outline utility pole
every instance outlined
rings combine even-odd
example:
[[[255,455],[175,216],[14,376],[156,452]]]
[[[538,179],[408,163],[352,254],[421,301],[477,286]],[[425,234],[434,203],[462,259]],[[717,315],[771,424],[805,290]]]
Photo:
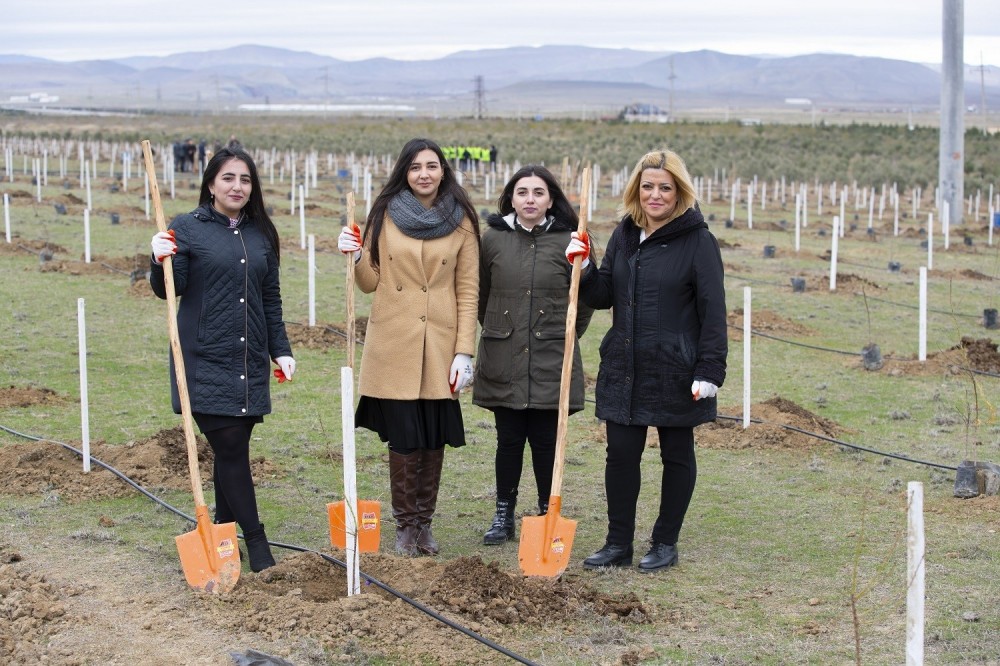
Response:
[[[481,75],[477,75],[474,79],[475,86],[474,95],[474,108],[473,110],[474,118],[478,120],[484,118],[486,111],[485,96],[484,77]]]
[[[668,122],[674,122],[674,82],[676,78],[674,71],[674,57],[672,54],[669,61],[670,63],[670,74],[668,78],[669,82],[669,97],[668,118]]]
[[[964,0],[943,0],[942,40],[943,44],[939,162],[939,189],[942,206],[947,202],[949,225],[960,225],[963,219],[964,205],[964,75],[963,47],[964,31]]]

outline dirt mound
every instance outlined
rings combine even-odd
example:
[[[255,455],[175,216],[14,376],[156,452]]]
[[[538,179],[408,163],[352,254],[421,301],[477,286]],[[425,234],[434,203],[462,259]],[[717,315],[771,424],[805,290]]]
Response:
[[[50,257],[58,253],[67,253],[66,249],[59,245],[45,241],[16,239],[16,235],[12,239],[12,244],[0,243],[0,254],[5,255],[24,255],[29,254],[41,257],[42,253]]]
[[[65,398],[57,394],[52,390],[47,388],[25,387],[19,387],[12,385],[5,388],[0,388],[0,409],[13,408],[21,408],[41,404],[55,404],[64,402]]]
[[[849,294],[864,291],[868,293],[877,293],[885,290],[884,288],[868,279],[854,274],[837,272],[835,293]],[[822,291],[830,294],[830,287],[829,274],[807,277],[805,290],[810,291]],[[830,257],[827,255],[824,260],[829,261]]]
[[[68,623],[62,599],[68,595],[80,594],[80,591],[60,589],[46,581],[45,577],[32,572],[22,564],[20,555],[0,543],[0,655],[5,663],[18,664],[47,663],[48,659],[48,639]]]
[[[809,432],[836,438],[846,431],[837,424],[805,409],[793,402],[779,396],[751,406],[751,418],[765,423],[751,423],[747,430],[742,427],[741,414],[726,414],[736,418],[725,418],[699,427],[696,433],[697,447],[713,449],[808,449],[826,445],[824,441],[781,426],[789,426]]]
[[[286,322],[286,328],[289,340],[293,347],[302,346],[311,349],[327,349],[331,348],[346,349],[346,333],[344,327],[338,324],[321,324],[311,327],[298,323]],[[364,343],[368,317],[360,317],[355,320],[356,336],[358,343]]]
[[[998,345],[989,338],[975,339],[968,336],[963,336],[960,343],[944,351],[928,353],[925,362],[916,361],[916,356],[900,357],[885,356],[883,371],[892,376],[931,376],[963,373],[965,367],[981,372],[1000,374],[1000,353],[998,353]]]
[[[83,473],[81,458],[58,443],[44,441],[17,443],[0,448],[0,487],[6,493],[22,495],[50,493],[67,500],[77,500],[125,496],[136,492],[133,488],[99,465],[93,464],[90,473]],[[165,429],[148,438],[116,446],[101,441],[91,442],[91,456],[116,469],[145,488],[185,490],[190,488],[185,440],[182,428]],[[206,441],[197,436],[199,466],[203,482],[211,483],[214,456]],[[255,480],[279,476],[279,469],[261,456],[250,461]],[[81,444],[73,442],[72,447],[79,449]]]
[[[395,661],[404,657],[414,663],[466,664],[496,663],[497,655],[364,579],[360,596],[347,597],[345,570],[311,552],[282,557],[276,566],[258,575],[245,574],[236,588],[224,597],[204,601],[205,611],[234,630],[260,633],[269,638],[299,637],[317,642],[347,660],[352,641],[364,642],[366,653]],[[486,564],[477,557],[466,557],[444,563],[428,558],[404,558],[381,554],[361,555],[360,571],[414,600],[436,609],[475,632],[495,637],[505,626],[522,625],[541,627],[580,622],[580,614],[599,615],[629,623],[650,621],[644,605],[631,593],[618,598],[595,592],[584,583],[528,579],[501,571],[497,563]]]
[[[773,312],[765,309],[754,309],[751,314],[751,327],[753,331],[758,331],[776,335],[805,336],[814,335],[816,332],[808,327],[788,320]],[[727,315],[727,322],[731,328],[729,332],[730,337],[735,340],[741,340],[744,323],[743,308],[737,308]]]

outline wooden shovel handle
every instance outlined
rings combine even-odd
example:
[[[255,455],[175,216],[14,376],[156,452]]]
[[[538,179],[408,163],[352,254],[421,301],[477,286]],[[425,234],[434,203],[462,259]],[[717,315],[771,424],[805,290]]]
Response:
[[[184,361],[180,344],[176,313],[176,299],[171,255],[163,258],[164,279],[168,312],[167,316],[170,345],[175,367],[175,374],[182,414],[189,469],[196,508],[205,504],[198,462],[197,449],[186,377]],[[142,140],[144,163],[154,207],[156,223],[159,231],[167,231],[162,204],[156,178],[156,171],[149,140]]]
[[[583,259],[580,255],[574,258],[569,290],[563,362],[561,374],[558,413],[556,449],[551,490],[551,497],[561,497],[561,489],[567,436],[569,399],[576,334],[576,322],[578,306],[578,292],[582,269],[581,266]],[[581,177],[580,213],[578,231],[581,235],[587,231],[590,181],[590,167],[584,167]]]

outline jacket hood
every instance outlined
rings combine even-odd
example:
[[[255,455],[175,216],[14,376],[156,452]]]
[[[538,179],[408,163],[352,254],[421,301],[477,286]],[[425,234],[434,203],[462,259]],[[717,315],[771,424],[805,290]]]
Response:
[[[504,216],[496,212],[490,214],[486,221],[489,227],[502,231],[513,231],[512,223],[514,213]],[[565,221],[558,218],[551,218],[552,222],[548,229],[550,231],[573,231],[575,228]],[[511,220],[509,223],[508,218]]]

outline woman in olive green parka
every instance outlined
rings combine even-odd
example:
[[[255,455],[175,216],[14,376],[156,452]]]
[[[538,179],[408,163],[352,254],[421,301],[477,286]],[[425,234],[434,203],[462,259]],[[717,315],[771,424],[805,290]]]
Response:
[[[540,514],[546,511],[551,488],[571,268],[563,253],[572,231],[578,228],[578,216],[550,172],[542,166],[526,166],[512,176],[498,199],[498,214],[490,215],[482,237],[479,286],[479,318],[482,328],[473,392],[473,402],[494,412],[498,443],[496,458],[497,497],[494,521],[484,536],[484,544],[499,544],[514,538],[514,516],[526,440],[530,446]],[[582,411],[584,404],[584,373],[578,345],[574,350],[569,412]],[[583,336],[594,310],[580,303],[575,327],[578,336]]]

